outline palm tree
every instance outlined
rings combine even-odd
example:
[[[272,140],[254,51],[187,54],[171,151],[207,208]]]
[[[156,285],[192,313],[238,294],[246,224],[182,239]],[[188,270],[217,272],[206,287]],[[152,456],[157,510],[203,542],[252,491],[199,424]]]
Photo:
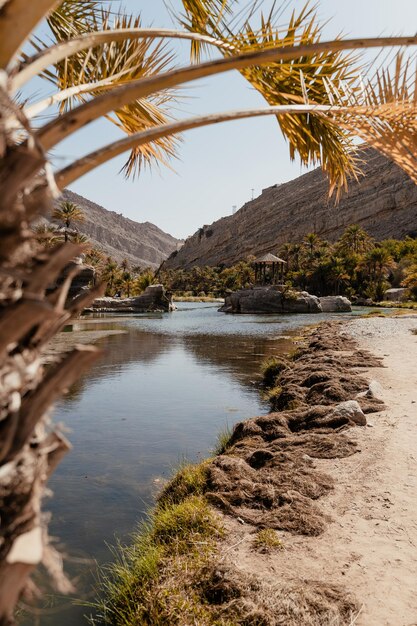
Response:
[[[134,280],[132,274],[128,271],[124,271],[121,276],[120,283],[123,292],[126,293],[127,298],[129,298],[131,293],[132,288],[134,284]]]
[[[48,409],[97,357],[97,350],[81,345],[46,370],[39,357],[43,347],[65,323],[104,290],[98,286],[69,305],[64,305],[72,277],[46,298],[46,290],[72,258],[82,251],[82,246],[68,242],[37,257],[28,241],[27,226],[34,218],[50,212],[53,199],[58,197],[61,188],[119,154],[130,151],[124,174],[135,176],[145,164],[164,163],[177,154],[178,133],[205,125],[254,116],[274,115],[289,144],[291,159],[298,155],[304,164],[320,162],[330,181],[330,189],[339,192],[359,169],[352,140],[356,135],[389,156],[417,181],[415,157],[417,140],[415,90],[409,87],[407,63],[395,63],[395,76],[382,69],[373,81],[361,77],[355,60],[344,52],[360,48],[417,44],[417,37],[321,41],[321,27],[314,13],[306,8],[292,17],[286,33],[278,27],[279,14],[273,12],[256,25],[250,12],[238,22],[232,15],[233,0],[183,0],[185,16],[178,31],[143,27],[138,19],[104,10],[97,1],[11,0],[0,3],[0,63],[1,77],[0,122],[0,290],[0,376],[20,382],[0,389],[2,435],[0,463],[7,471],[7,483],[1,491],[2,535],[0,554],[0,624],[12,623],[14,607],[30,571],[47,551],[41,526],[40,504],[46,479],[70,446],[61,433],[45,429]],[[236,69],[260,92],[269,106],[265,108],[219,113],[175,121],[171,116],[177,88],[192,81]],[[119,127],[121,139],[82,157],[56,173],[51,170],[50,155],[57,144],[100,117]],[[51,97],[19,105],[19,94],[34,77],[49,81],[55,90]],[[161,41],[189,39],[195,62],[178,68],[174,52]],[[29,53],[26,43],[40,20],[46,19],[53,42],[42,43],[38,35],[32,41],[36,53]],[[210,46],[224,57],[202,62],[200,58]],[[45,123],[44,111],[52,105],[52,114]],[[21,548],[31,542],[31,555]],[[30,445],[36,427],[36,446]],[[11,280],[15,270],[22,280]],[[61,590],[70,589],[60,578]],[[6,560],[13,548],[13,563]],[[31,468],[31,472],[21,472],[22,467]],[[27,499],[13,496],[27,493]]]
[[[114,289],[116,281],[119,275],[119,269],[117,263],[110,257],[108,257],[101,277],[106,285],[106,293],[111,296],[114,295]]]
[[[69,239],[69,235],[68,231],[72,223],[76,222],[80,223],[85,221],[84,213],[80,207],[74,203],[68,201],[64,201],[60,203],[59,207],[55,208],[53,212],[53,218],[57,219],[58,221],[63,222],[65,228],[64,233],[64,237],[66,243]]]
[[[356,254],[361,254],[367,252],[373,248],[373,241],[366,231],[356,224],[351,224],[345,231],[339,241],[338,246],[340,252],[345,255]]]
[[[51,248],[55,247],[62,238],[57,231],[56,227],[50,224],[45,223],[37,225],[34,230],[36,234],[37,240],[46,248]]]
[[[320,243],[320,239],[318,235],[316,233],[312,232],[313,233],[309,233],[304,237],[303,241],[304,245],[308,248],[309,255],[311,258],[314,256],[314,252],[316,248]]]

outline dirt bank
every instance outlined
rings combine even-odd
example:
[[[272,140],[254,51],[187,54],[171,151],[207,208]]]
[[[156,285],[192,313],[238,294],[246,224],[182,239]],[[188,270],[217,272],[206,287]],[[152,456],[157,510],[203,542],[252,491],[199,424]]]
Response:
[[[127,551],[107,585],[101,611],[112,625],[234,626],[411,626],[417,623],[417,601],[415,593],[415,574],[417,559],[417,513],[415,499],[417,484],[416,409],[417,357],[417,318],[375,318],[322,324],[310,333],[291,356],[269,363],[266,379],[273,412],[237,424],[214,458],[181,470],[161,494],[152,519]]]
[[[323,518],[329,519],[321,535],[312,537],[279,533],[285,549],[258,555],[253,549],[253,530],[228,517],[230,544],[226,560],[229,566],[243,574],[255,574],[262,579],[311,585],[311,581],[337,585],[349,592],[356,598],[359,612],[353,623],[364,626],[411,626],[417,623],[417,597],[415,592],[417,572],[417,338],[411,331],[417,331],[417,319],[357,319],[341,328],[340,333],[349,341],[353,336],[363,348],[382,358],[383,366],[364,371],[361,376],[378,381],[382,388],[378,390],[387,407],[381,412],[368,416],[368,427],[349,429],[349,438],[358,445],[360,453],[342,458],[315,460],[315,468],[333,479],[334,488],[319,500]],[[239,543],[233,547],[233,540],[238,537]],[[300,625],[306,623],[300,615]]]

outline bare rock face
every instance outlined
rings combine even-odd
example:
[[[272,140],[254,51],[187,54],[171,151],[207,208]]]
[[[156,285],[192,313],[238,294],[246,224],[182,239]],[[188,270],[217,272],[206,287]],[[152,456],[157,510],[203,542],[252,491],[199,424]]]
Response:
[[[368,148],[361,155],[364,161],[362,166],[363,174],[358,181],[350,181],[349,190],[341,199],[339,204],[328,197],[328,182],[319,168],[287,183],[264,189],[259,197],[247,203],[233,215],[221,219],[208,226],[204,226],[187,240],[181,249],[173,252],[163,266],[169,268],[188,268],[207,265],[215,266],[221,263],[230,265],[251,255],[259,256],[269,252],[276,253],[282,243],[289,242],[299,242],[308,232],[315,232],[329,241],[335,241],[349,224],[358,224],[378,240],[386,238],[399,238],[417,234],[417,187],[399,167],[377,152]]]
[[[109,255],[119,262],[126,258],[132,266],[138,265],[142,267],[149,267],[156,268],[183,242],[166,233],[150,222],[140,223],[127,218],[113,211],[109,211],[84,197],[68,190],[64,190],[61,200],[73,202],[79,206],[84,212],[85,221],[79,225],[79,232],[85,234],[94,245],[104,250]],[[53,221],[52,218],[42,218],[42,221]]]
[[[267,287],[257,287],[250,289],[245,289],[229,294],[225,299],[225,304],[218,310],[221,312],[237,314],[288,313],[321,313],[321,308],[320,303],[318,298],[305,292],[297,293],[295,297],[287,297],[275,287],[271,286]]]
[[[105,297],[96,299],[88,311],[115,313],[113,312],[130,313],[150,312],[154,311],[169,312],[174,310],[175,306],[172,301],[172,296],[168,294],[163,285],[150,285],[146,289],[140,296],[129,298],[119,298]]]
[[[351,302],[345,297],[341,296],[330,296],[326,297],[320,297],[319,299],[322,310],[322,312],[351,312],[352,310]]]

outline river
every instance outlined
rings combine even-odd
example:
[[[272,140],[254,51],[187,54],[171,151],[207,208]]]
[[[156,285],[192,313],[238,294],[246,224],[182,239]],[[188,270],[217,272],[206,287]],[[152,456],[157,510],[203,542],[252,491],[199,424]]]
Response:
[[[44,504],[52,514],[50,532],[66,556],[66,569],[77,582],[77,598],[92,599],[91,581],[94,561],[102,563],[112,559],[109,545],[128,540],[129,534],[145,516],[160,486],[183,460],[194,461],[208,456],[215,445],[218,433],[243,419],[268,412],[268,406],[262,399],[257,385],[261,362],[270,355],[287,351],[291,345],[291,338],[301,327],[335,316],[323,315],[286,315],[228,316],[217,312],[218,305],[203,303],[179,303],[178,310],[170,314],[133,315],[129,317],[102,317],[96,320],[79,320],[65,330],[76,340],[83,331],[124,331],[101,338],[97,343],[103,350],[103,355],[93,368],[75,385],[54,411],[55,422],[64,422],[74,448],[57,469],[49,484],[55,495]],[[28,624],[71,626],[86,623],[82,617],[88,610],[77,605],[70,599],[46,593],[39,608],[22,622]]]

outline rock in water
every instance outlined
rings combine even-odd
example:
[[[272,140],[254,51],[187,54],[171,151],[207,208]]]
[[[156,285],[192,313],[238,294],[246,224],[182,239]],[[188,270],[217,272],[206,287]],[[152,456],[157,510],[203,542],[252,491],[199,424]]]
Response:
[[[277,313],[320,313],[322,309],[318,298],[305,292],[300,292],[288,294],[284,293],[274,286],[268,286],[241,290],[227,295],[225,299],[225,303],[218,311],[228,313],[254,314]]]
[[[321,297],[319,298],[321,306],[323,312],[351,312],[352,310],[351,302],[345,297],[341,296],[330,296],[326,297]]]
[[[105,297],[94,300],[91,307],[86,311],[101,312],[107,312],[111,313],[116,312],[131,313],[150,312],[154,311],[169,312],[175,310],[175,306],[172,301],[172,295],[167,292],[161,284],[148,286],[140,296],[129,298],[119,298]]]

